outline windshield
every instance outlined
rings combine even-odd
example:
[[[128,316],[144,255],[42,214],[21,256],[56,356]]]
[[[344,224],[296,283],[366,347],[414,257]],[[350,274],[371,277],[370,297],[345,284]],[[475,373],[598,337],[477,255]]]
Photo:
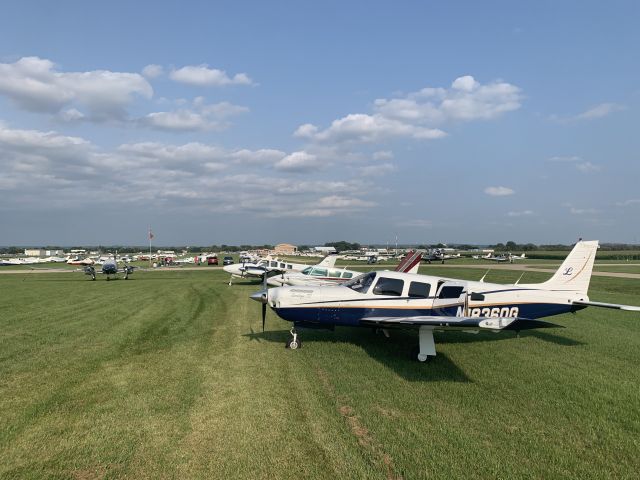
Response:
[[[357,292],[362,293],[366,293],[373,282],[376,276],[376,272],[371,272],[359,276],[355,278],[344,283],[343,285]]]
[[[308,267],[301,271],[303,272],[300,273],[307,275],[311,272],[312,268],[313,267]]]

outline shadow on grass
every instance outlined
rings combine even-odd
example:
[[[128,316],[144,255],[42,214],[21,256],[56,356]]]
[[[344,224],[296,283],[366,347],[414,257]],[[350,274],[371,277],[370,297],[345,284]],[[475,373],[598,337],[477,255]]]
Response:
[[[528,336],[534,337],[541,340],[563,346],[574,346],[583,345],[586,343],[569,338],[553,334],[548,333],[544,331],[539,331],[532,330],[521,333],[521,337]]]
[[[309,329],[297,329],[304,345],[316,343],[349,344],[362,348],[372,358],[390,368],[407,381],[432,381],[469,382],[473,381],[461,369],[444,354],[440,353],[425,364],[417,362],[410,354],[417,343],[417,333],[409,330],[392,330],[390,339],[381,334],[374,334],[372,329],[362,328],[338,327],[335,332]],[[443,333],[436,333],[436,349],[438,344],[459,344],[503,341],[515,338],[515,332],[503,332],[499,333],[487,332],[472,334],[460,331],[448,331]],[[290,337],[288,330],[279,330],[255,331],[251,327],[251,332],[244,335],[249,341],[279,343],[283,345]],[[562,346],[576,346],[584,343],[565,337],[545,332],[531,330],[520,333],[520,337],[531,337]]]
[[[431,359],[425,364],[414,361],[410,354],[417,341],[416,336],[404,331],[394,331],[390,338],[372,333],[371,329],[359,328],[340,327],[336,331],[297,329],[304,345],[316,343],[349,344],[362,348],[372,358],[385,366],[393,370],[406,381],[421,381],[471,382],[470,378],[444,354],[439,353],[435,358]],[[242,335],[251,341],[281,343],[284,348],[285,343],[290,337],[288,330],[284,330],[257,332],[252,329],[250,333]]]

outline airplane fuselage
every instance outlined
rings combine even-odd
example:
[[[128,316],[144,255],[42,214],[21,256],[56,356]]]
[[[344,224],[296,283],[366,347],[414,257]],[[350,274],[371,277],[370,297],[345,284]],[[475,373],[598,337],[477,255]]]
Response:
[[[535,319],[570,312],[583,308],[572,304],[573,300],[589,301],[587,295],[567,290],[548,290],[536,285],[509,285],[462,281],[433,276],[384,272],[372,272],[374,278],[368,286],[359,291],[346,286],[311,287],[293,286],[273,288],[268,291],[267,303],[278,316],[295,324],[319,327],[348,326],[371,326],[371,318],[397,318],[399,327],[404,317],[450,317],[452,322],[437,322],[437,327],[456,328],[467,328],[466,324],[458,322],[456,318],[468,317],[491,318],[514,318]],[[379,282],[390,284],[392,290],[385,291],[377,286]]]

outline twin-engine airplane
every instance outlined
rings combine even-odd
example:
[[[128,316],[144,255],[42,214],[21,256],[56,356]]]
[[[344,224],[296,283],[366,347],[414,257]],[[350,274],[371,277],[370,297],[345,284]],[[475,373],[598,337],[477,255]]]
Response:
[[[334,285],[343,283],[361,274],[361,272],[351,270],[335,268],[329,268],[317,265],[318,266],[310,266],[299,272],[295,272],[285,273],[272,277],[267,280],[268,285],[277,286],[291,285],[294,286],[319,286]],[[417,273],[422,256],[421,252],[410,251],[398,265],[395,270],[396,271],[407,273]]]
[[[455,329],[475,332],[486,330],[497,332],[504,330],[517,331],[558,326],[538,319],[544,317],[577,311],[590,306],[636,311],[640,311],[640,307],[589,301],[587,293],[598,245],[598,241],[579,241],[550,280],[537,284],[519,284],[507,285],[451,279],[437,276],[384,271],[366,273],[340,285],[307,287],[285,286],[257,292],[250,297],[262,303],[263,330],[267,304],[280,317],[293,323],[287,346],[293,349],[299,348],[301,343],[295,327],[327,328],[332,329],[336,326],[374,327],[385,330],[391,328],[414,328],[419,330],[419,345],[414,351],[416,360],[423,362],[436,355],[433,331]]]
[[[115,254],[112,259],[105,260],[101,267],[101,271],[97,271],[93,265],[87,266],[83,269],[85,274],[91,276],[91,280],[96,280],[96,274],[102,274],[106,275],[106,280],[109,281],[112,275],[116,275],[120,272],[124,274],[123,279],[127,280],[129,275],[133,273],[135,267],[125,264],[123,268],[119,268],[116,259]]]
[[[262,278],[271,274],[275,273],[283,275],[287,272],[301,272],[310,266],[308,265],[288,262],[276,259],[270,257],[266,257],[256,263],[246,262],[224,266],[223,270],[231,275],[228,285],[232,285],[233,278]],[[327,255],[320,263],[314,266],[325,268],[333,268],[337,259],[336,255]]]
[[[520,256],[509,253],[506,254],[502,254],[495,256],[489,255],[482,257],[478,258],[482,259],[499,262],[507,262],[512,263],[516,260],[523,260],[527,258],[524,252]]]

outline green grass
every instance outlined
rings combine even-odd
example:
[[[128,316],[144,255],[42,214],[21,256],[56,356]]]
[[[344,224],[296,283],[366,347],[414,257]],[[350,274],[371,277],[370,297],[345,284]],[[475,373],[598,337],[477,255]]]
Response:
[[[269,312],[266,333],[260,333],[260,306],[247,298],[258,286],[243,282],[228,288],[222,270],[174,271],[137,272],[130,281],[89,281],[81,274],[0,275],[0,478],[497,478],[635,478],[640,468],[640,370],[640,316],[629,312],[590,309],[552,319],[568,328],[521,334],[471,334],[452,332],[436,334],[438,357],[428,365],[408,361],[408,353],[416,340],[415,332],[393,332],[390,340],[364,329],[339,328],[334,332],[304,331],[301,351],[285,350],[288,324]],[[640,304],[640,280],[593,278],[590,296],[596,300]],[[483,271],[429,266],[429,272],[477,280]],[[493,270],[486,281],[514,282],[520,272]],[[522,281],[542,281],[550,274],[529,272]]]

